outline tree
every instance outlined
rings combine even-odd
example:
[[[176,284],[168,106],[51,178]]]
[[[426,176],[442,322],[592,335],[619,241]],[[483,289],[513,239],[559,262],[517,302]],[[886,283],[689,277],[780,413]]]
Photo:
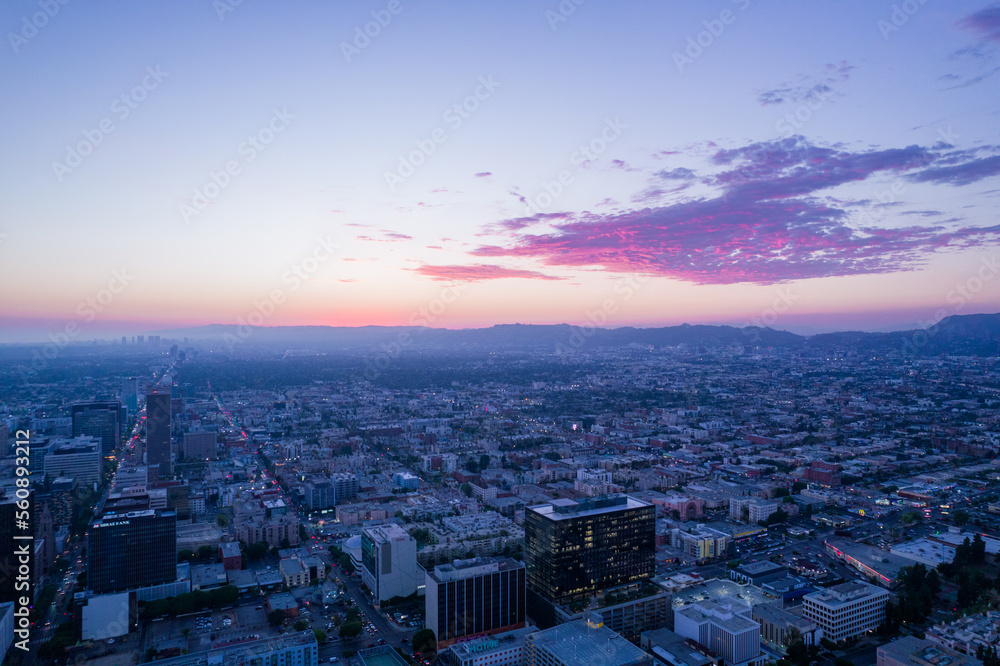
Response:
[[[184,549],[179,552],[177,557],[179,562],[188,562],[195,558],[195,553],[188,549]]]
[[[437,643],[436,637],[432,629],[424,628],[417,631],[411,639],[411,644],[414,650],[419,652],[430,651],[436,651]]]
[[[468,497],[472,497],[472,490],[471,485],[466,481],[461,487],[462,492]]]
[[[357,621],[360,619],[360,613],[359,609],[355,607],[352,607],[347,610],[346,615],[346,619],[348,622]]]
[[[362,632],[363,628],[360,621],[355,620],[346,622],[339,628],[339,635],[343,638],[352,638],[358,636]]]
[[[305,619],[299,619],[294,622],[293,627],[296,631],[303,631],[308,628],[309,624]]]
[[[248,560],[253,561],[258,561],[265,557],[269,548],[267,542],[259,542],[250,545],[247,547],[246,552]]]
[[[270,625],[274,627],[280,626],[284,621],[286,619],[287,615],[285,611],[280,609],[276,609],[268,613],[267,618]]]
[[[954,513],[953,518],[954,524],[957,526],[963,526],[969,522],[969,514],[963,510],[959,510]]]
[[[354,573],[355,567],[349,555],[345,553],[341,553],[340,557],[338,558],[338,562],[341,567],[349,574]]]
[[[466,463],[466,469],[473,474],[479,473],[479,467],[478,462],[474,459],[470,458]]]
[[[322,643],[326,642],[327,638],[327,634],[321,629],[315,629],[314,634],[318,643]]]
[[[212,546],[207,545],[203,545],[198,548],[197,555],[199,560],[206,560],[213,559],[216,551]]]
[[[490,455],[485,454],[481,454],[479,460],[479,470],[485,470],[489,468],[491,461]]]
[[[791,491],[792,491],[792,494],[797,494],[808,487],[806,483],[799,481],[793,483]]]
[[[222,514],[218,514],[216,520],[216,521],[219,526],[224,528],[227,527],[229,522],[227,517]]]

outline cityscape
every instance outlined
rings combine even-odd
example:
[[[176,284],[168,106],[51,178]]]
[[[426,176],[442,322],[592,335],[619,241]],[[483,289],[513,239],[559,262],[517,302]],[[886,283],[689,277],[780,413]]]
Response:
[[[12,0],[0,8],[0,76],[5,92],[0,179],[0,654],[4,666],[838,666],[1000,666],[1000,187],[1000,6],[993,0],[615,2],[572,0],[412,3],[408,0],[265,3],[234,0],[86,4],[59,0]]]

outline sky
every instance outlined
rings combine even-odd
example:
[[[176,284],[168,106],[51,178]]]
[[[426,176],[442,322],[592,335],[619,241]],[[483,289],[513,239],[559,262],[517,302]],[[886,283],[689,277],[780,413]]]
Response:
[[[226,0],[133,3],[11,0],[0,12],[0,342],[44,340],[62,335],[81,340],[216,323],[343,326],[423,324],[457,329],[515,323],[659,326],[689,323],[764,325],[803,333],[924,327],[948,315],[1000,311],[1000,4],[954,0],[611,2],[592,0],[473,2],[274,2]]]

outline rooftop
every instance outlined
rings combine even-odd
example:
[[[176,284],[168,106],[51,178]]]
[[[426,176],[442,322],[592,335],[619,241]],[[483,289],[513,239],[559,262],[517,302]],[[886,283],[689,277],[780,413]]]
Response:
[[[626,495],[609,495],[575,500],[566,498],[556,499],[544,504],[528,507],[532,511],[552,520],[562,520],[585,516],[598,515],[618,511],[653,506],[648,503]]]
[[[651,657],[642,650],[603,625],[594,625],[585,620],[576,620],[530,635],[527,640],[538,649],[544,649],[555,655],[565,664],[585,666],[625,666],[642,663],[647,664],[651,663]]]

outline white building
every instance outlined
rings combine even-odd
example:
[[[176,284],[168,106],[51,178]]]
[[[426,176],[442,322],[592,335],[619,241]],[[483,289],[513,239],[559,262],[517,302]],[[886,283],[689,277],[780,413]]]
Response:
[[[803,613],[823,630],[824,637],[836,642],[849,637],[857,636],[876,628],[884,621],[886,604],[891,594],[884,589],[861,581],[853,581],[808,594],[803,597]]]
[[[424,588],[425,571],[417,564],[416,552],[417,548],[416,541],[404,530],[395,523],[365,529],[362,533],[361,554],[362,565],[361,572],[363,582],[373,593],[376,607],[382,602],[397,597],[407,597]]]
[[[731,597],[723,597],[717,602],[705,600],[675,610],[674,621],[674,630],[677,634],[690,639],[711,650],[724,659],[726,666],[755,666],[770,660],[760,653],[760,624],[752,619],[752,611],[749,606]]]
[[[92,436],[81,436],[52,445],[44,460],[44,473],[52,479],[60,477],[72,477],[82,486],[88,486],[100,480],[102,456],[101,442]]]

